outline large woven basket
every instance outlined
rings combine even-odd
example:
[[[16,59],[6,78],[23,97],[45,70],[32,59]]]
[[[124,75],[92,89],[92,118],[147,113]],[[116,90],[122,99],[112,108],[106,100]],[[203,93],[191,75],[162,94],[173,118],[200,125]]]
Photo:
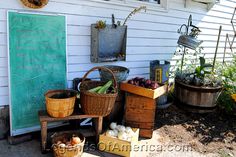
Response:
[[[66,132],[55,133],[52,137],[52,146],[54,157],[81,157],[82,155],[85,141],[85,137],[81,134],[77,132],[73,131],[64,131]],[[74,146],[68,146],[62,147],[58,144],[58,141],[62,141],[66,139],[69,140],[74,135],[78,136],[81,140],[81,143]]]
[[[109,68],[101,67],[94,67],[85,74],[81,83],[80,88],[80,99],[82,111],[86,114],[90,115],[94,115],[105,116],[109,115],[115,103],[115,102],[117,95],[117,82],[115,77],[111,70],[107,69]],[[86,77],[87,79],[88,74],[96,70],[106,70],[112,74],[113,84],[115,89],[115,93],[107,94],[101,94],[88,92],[88,90],[101,85],[103,85],[107,82],[97,81],[85,81]]]
[[[54,117],[59,118],[68,116],[72,114],[74,110],[74,106],[76,98],[77,92],[73,90],[50,90],[45,94],[46,104],[47,113],[51,116]]]

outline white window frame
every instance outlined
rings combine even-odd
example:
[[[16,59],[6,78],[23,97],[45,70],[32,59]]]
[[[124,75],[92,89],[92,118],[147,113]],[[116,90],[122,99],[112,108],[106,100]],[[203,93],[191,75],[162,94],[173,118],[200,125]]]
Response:
[[[146,1],[132,0],[123,0],[124,2],[130,4],[128,3],[135,5],[139,4],[138,5],[138,6],[143,5],[147,6],[148,9],[153,10],[161,9],[168,10],[168,0],[160,0],[160,4],[155,3]]]
[[[151,2],[135,0],[88,0],[90,1],[98,3],[103,3],[116,5],[121,6],[131,7],[132,8],[142,6],[146,6],[148,10],[153,11],[158,11],[167,12],[169,8],[168,5],[169,0],[160,0],[160,4],[155,3]]]

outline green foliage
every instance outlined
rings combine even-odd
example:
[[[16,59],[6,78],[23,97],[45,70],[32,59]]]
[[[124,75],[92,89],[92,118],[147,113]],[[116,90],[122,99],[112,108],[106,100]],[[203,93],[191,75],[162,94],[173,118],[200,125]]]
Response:
[[[184,70],[185,71],[181,73],[181,72],[177,70],[176,72],[175,79],[177,79],[187,84],[189,84],[197,86],[207,86],[216,87],[221,86],[221,82],[219,78],[214,75],[211,70],[212,70],[212,65],[207,63],[204,57],[199,57],[199,62],[197,65],[196,61],[189,63],[189,65],[187,68],[188,70],[191,69],[190,71]]]
[[[96,26],[94,26],[98,29],[104,29],[106,26],[106,21],[104,21],[100,20],[96,22]]]
[[[232,98],[231,97],[232,94],[236,94],[236,56],[234,56],[234,60],[231,62],[227,64],[222,67],[221,68],[221,72],[223,80],[223,85],[224,89],[218,100],[218,103],[220,107],[224,108],[227,112],[231,112],[236,110],[236,105]]]
[[[234,101],[231,97],[231,93],[229,91],[225,90],[221,93],[221,94],[218,99],[218,105],[222,108],[227,112],[231,112],[235,110],[236,110],[236,106]]]
[[[194,75],[195,73],[196,77],[197,77],[203,80],[205,78],[206,74],[211,74],[211,71],[207,71],[210,70],[208,68],[213,66],[210,64],[206,64],[205,62],[205,58],[203,57],[201,57],[199,58],[200,62],[200,66],[196,67]]]
[[[224,81],[224,86],[225,90],[229,91],[231,94],[235,94],[236,92],[236,56],[234,56],[234,60],[229,64],[225,66],[227,67],[222,69],[222,74],[224,79],[223,83]]]

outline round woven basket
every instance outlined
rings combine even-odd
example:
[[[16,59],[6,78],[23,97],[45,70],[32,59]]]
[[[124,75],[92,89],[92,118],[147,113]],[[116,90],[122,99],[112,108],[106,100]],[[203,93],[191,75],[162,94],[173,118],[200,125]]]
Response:
[[[81,134],[77,132],[73,131],[63,131],[65,132],[55,133],[52,137],[52,146],[54,157],[81,157],[82,155],[85,141],[85,137]],[[80,137],[81,143],[74,146],[68,146],[62,147],[58,144],[58,141],[62,141],[66,139],[69,141],[73,135]]]
[[[41,8],[48,4],[48,0],[21,0],[22,3],[26,6],[30,8],[37,9]]]
[[[111,111],[114,106],[117,95],[117,82],[115,77],[111,70],[107,69],[109,68],[101,67],[94,67],[85,74],[81,83],[80,88],[80,99],[82,111],[86,114],[91,115],[105,116],[109,115]],[[94,88],[98,86],[104,85],[107,82],[97,81],[85,81],[86,77],[87,79],[88,74],[96,70],[106,70],[112,74],[113,84],[115,89],[115,93],[105,94],[101,94],[88,92],[88,90]]]
[[[58,118],[59,117],[64,117],[68,116],[72,114],[74,110],[74,106],[76,98],[77,92],[73,90],[49,90],[45,95],[46,102],[46,106],[47,112],[50,116]]]

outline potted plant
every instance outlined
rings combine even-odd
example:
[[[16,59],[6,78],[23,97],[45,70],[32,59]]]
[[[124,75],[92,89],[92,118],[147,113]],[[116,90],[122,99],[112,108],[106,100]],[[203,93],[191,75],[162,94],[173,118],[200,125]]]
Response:
[[[174,94],[176,99],[182,103],[188,105],[199,107],[206,107],[211,108],[216,106],[216,102],[222,90],[222,86],[221,81],[217,79],[211,71],[212,65],[210,64],[205,63],[205,59],[202,57],[199,58],[200,62],[200,65],[196,67],[194,71],[189,73],[187,72],[177,72],[175,79],[175,87]]]
[[[174,96],[180,103],[185,104],[190,106],[206,108],[212,108],[216,106],[216,102],[222,90],[222,84],[220,79],[218,79],[214,71],[215,60],[214,58],[213,64],[206,63],[206,61],[203,55],[200,54],[203,48],[198,46],[203,42],[196,39],[200,31],[201,33],[200,29],[192,24],[192,16],[190,15],[187,25],[183,24],[178,32],[182,34],[179,39],[178,42],[180,50],[175,53],[177,57],[181,56],[181,62],[179,67],[175,75],[175,83]],[[186,26],[186,31],[183,33],[181,31],[182,26]],[[191,32],[189,32],[189,27],[192,27]],[[184,38],[188,40],[183,40],[183,34]],[[215,54],[216,57],[217,50]]]

